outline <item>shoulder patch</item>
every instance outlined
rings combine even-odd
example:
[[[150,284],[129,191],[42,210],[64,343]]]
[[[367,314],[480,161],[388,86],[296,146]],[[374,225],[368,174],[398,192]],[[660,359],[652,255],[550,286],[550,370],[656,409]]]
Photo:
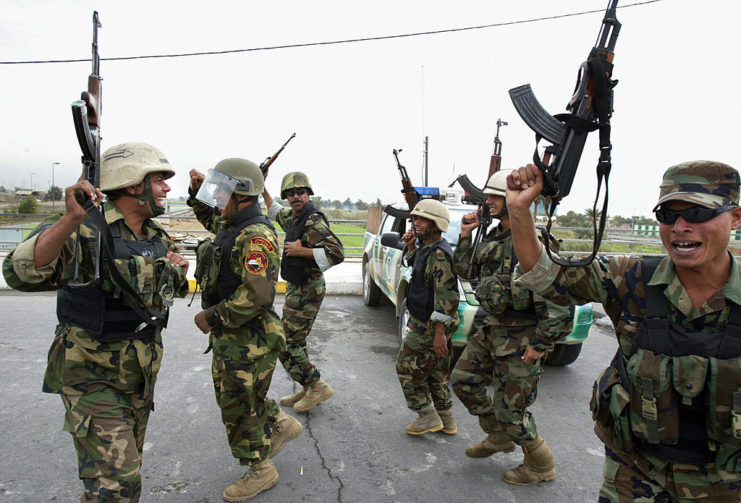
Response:
[[[268,264],[268,258],[265,252],[258,250],[252,250],[248,255],[245,260],[245,266],[248,272],[252,274],[261,274],[267,270]]]
[[[260,237],[254,237],[250,239],[251,250],[258,247],[261,247],[265,249],[269,252],[274,252],[274,246],[267,239]]]

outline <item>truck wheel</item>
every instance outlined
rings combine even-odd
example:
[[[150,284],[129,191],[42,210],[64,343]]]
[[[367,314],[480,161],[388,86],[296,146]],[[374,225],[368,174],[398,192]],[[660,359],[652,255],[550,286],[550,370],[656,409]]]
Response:
[[[576,344],[558,344],[554,347],[553,351],[547,354],[544,361],[545,365],[558,366],[566,366],[576,361],[580,353],[582,347],[582,343]]]
[[[407,303],[406,299],[401,303],[400,315],[398,319],[398,332],[400,340],[400,346],[402,346],[405,338],[409,330],[407,326],[410,316],[409,311],[407,307]]]
[[[365,262],[363,265],[363,299],[366,306],[377,306],[380,302],[382,294],[381,290],[374,282],[370,275],[370,271]]]

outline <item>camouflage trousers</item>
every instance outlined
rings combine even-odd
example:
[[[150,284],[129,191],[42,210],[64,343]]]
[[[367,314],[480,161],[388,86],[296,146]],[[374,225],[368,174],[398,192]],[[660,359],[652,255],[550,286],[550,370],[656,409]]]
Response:
[[[397,357],[396,370],[402,390],[409,409],[417,412],[432,402],[437,410],[448,410],[452,408],[452,395],[449,387],[451,354],[450,348],[451,335],[447,333],[448,347],[448,355],[444,357],[436,357],[434,349],[434,330],[420,330],[424,326],[417,326],[411,319],[408,325],[410,329],[405,338]]]
[[[64,429],[72,434],[78,458],[79,477],[84,484],[80,502],[134,503],[139,501],[142,488],[141,472],[142,452],[149,414],[153,407],[153,396],[142,397],[138,394],[122,393],[108,387],[97,391],[80,395],[60,394],[66,410]]]
[[[239,460],[239,465],[252,465],[268,459],[271,447],[271,426],[275,421],[279,411],[278,405],[267,397],[277,359],[277,351],[271,351],[254,358],[238,357],[234,359],[234,353],[242,354],[242,348],[234,348],[235,352],[223,351],[223,345],[218,350],[215,344],[212,362],[212,372],[216,401],[221,411],[222,421],[224,423],[232,455]]]
[[[279,354],[280,362],[289,374],[292,380],[306,386],[312,385],[320,379],[320,372],[309,360],[306,340],[311,330],[325,295],[325,284],[323,276],[309,280],[305,285],[297,286],[289,282],[286,286],[286,292],[282,315],[282,322],[286,337],[286,351]]]
[[[537,428],[533,417],[528,408],[536,401],[537,387],[542,370],[540,361],[529,364],[524,363],[521,358],[524,348],[513,353],[509,350],[503,355],[503,348],[510,347],[525,336],[535,327],[510,327],[498,328],[484,325],[471,337],[451,374],[451,384],[456,395],[472,415],[481,416],[495,414],[498,421],[512,440],[520,446],[533,442],[537,437]],[[493,386],[493,396],[489,396],[487,386]]]
[[[710,482],[719,478],[712,465],[699,466],[668,463],[660,470],[643,458],[631,459],[627,454],[605,447],[606,453],[603,484],[599,493],[599,503],[656,502],[697,502],[695,501],[726,503],[741,501],[741,482]]]

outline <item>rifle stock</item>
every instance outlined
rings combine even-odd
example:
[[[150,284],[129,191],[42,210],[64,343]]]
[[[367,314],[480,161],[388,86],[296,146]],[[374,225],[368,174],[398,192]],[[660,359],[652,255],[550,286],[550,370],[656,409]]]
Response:
[[[283,145],[279,149],[273,156],[266,158],[260,166],[259,166],[263,174],[265,174],[281,153],[285,148],[288,143],[297,135],[294,132]]]

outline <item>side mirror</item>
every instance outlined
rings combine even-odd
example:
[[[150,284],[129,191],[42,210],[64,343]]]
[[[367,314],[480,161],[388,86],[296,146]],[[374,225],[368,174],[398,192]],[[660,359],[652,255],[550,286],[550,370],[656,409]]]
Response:
[[[384,233],[381,237],[381,244],[384,246],[401,250],[405,248],[406,244],[402,241],[400,233],[396,232],[390,232]]]

